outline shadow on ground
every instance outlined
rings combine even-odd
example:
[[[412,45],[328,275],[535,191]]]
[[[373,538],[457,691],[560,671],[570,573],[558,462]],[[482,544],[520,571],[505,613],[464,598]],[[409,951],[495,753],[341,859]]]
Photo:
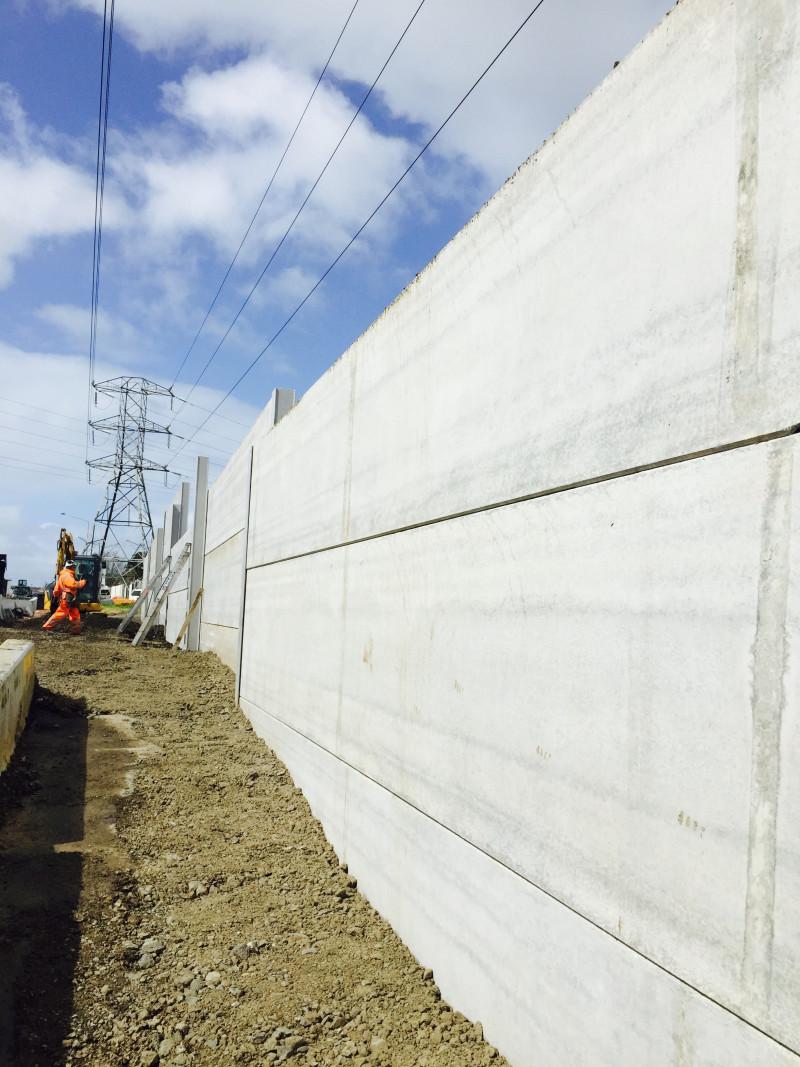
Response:
[[[84,857],[80,851],[58,851],[58,847],[82,840],[83,834],[88,724],[85,700],[74,700],[37,685],[26,726],[9,765],[0,778],[0,1064],[16,1067],[53,1067],[64,1062],[63,1041],[69,1034],[73,992],[73,977],[81,936],[75,914],[81,890]]]

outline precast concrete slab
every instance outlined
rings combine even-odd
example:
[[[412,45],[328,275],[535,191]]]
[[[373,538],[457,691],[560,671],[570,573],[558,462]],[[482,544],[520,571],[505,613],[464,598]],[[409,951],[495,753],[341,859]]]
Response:
[[[189,566],[188,561],[177,576],[164,604],[164,615],[165,637],[170,643],[174,641],[186,616],[188,609]],[[184,532],[174,544],[171,550],[173,560],[177,561],[190,539],[190,532]]]
[[[236,672],[238,668],[239,625],[244,592],[243,583],[244,575],[245,525],[250,514],[248,503],[252,468],[251,451],[254,445],[262,446],[272,433],[276,423],[290,412],[295,396],[294,390],[276,389],[267,405],[209,492],[204,538],[205,563],[203,570],[206,575],[201,615],[196,627],[201,634],[201,646],[217,653],[225,664]],[[269,517],[280,513],[277,499],[273,496]]]
[[[799,10],[793,0],[742,0],[708,3],[686,0],[604,82],[307,394],[283,426],[255,449],[253,565],[729,444],[783,431],[798,422],[800,384],[795,362],[800,338],[795,296],[800,286],[800,207],[787,176],[800,170],[800,66],[792,49]]]
[[[215,652],[230,669],[236,671],[242,571],[242,560],[244,536],[241,530],[206,555],[201,629],[203,634],[201,646]]]
[[[332,751],[338,751],[341,723],[342,689],[342,657],[344,650],[346,619],[347,549],[297,559],[285,564],[253,569],[248,572],[248,590],[243,641],[241,693],[251,704],[270,709],[273,714]]]
[[[4,597],[0,599],[5,610],[0,617],[8,618],[10,619],[19,616],[33,617],[37,608],[37,597]]]
[[[423,966],[430,966],[446,1000],[483,1024],[485,1036],[517,1067],[597,1067],[598,1063],[627,1067],[675,1067],[684,1063],[697,1067],[797,1067],[800,1057],[540,890],[513,871],[266,712],[243,699],[243,707],[258,734],[280,754],[342,858],[358,876],[360,889],[380,913],[388,918]]]
[[[238,658],[238,628],[212,623],[201,622],[200,630],[201,638],[201,650],[213,652],[230,670],[235,671]]]
[[[456,1006],[486,1024],[488,1036],[517,1064],[789,1064],[800,1051],[797,975],[800,971],[800,574],[798,473],[800,208],[790,176],[800,171],[800,10],[794,0],[683,0],[272,431],[267,408],[210,493],[202,641],[235,668],[242,639],[241,704],[302,785],[331,839],[377,906],[428,965]],[[237,620],[245,542],[247,591],[242,635]],[[253,459],[247,537],[243,517],[251,447]]]
[[[753,996],[769,999],[768,1009],[774,1017],[798,1019],[798,976],[800,972],[800,777],[797,760],[800,752],[800,536],[800,467],[795,463],[790,497],[785,511],[786,496],[776,493],[771,526],[764,541],[761,560],[763,594],[758,605],[762,619],[772,621],[772,641],[761,648],[762,675],[767,675],[770,656],[783,657],[785,672],[759,704],[755,726],[763,743],[753,751],[751,817],[751,832],[756,848],[751,848],[751,865],[767,901],[774,892],[772,924],[758,924],[758,914],[771,914],[757,898],[754,878],[750,935],[753,951],[746,977],[753,987]]]
[[[251,566],[304,551],[310,547],[328,547],[347,539],[349,520],[345,507],[346,487],[349,482],[349,443],[351,430],[353,375],[352,361],[344,359],[334,364],[302,400],[267,437],[254,442],[253,478],[251,496],[251,526],[247,562]]]
[[[14,751],[17,739],[24,728],[32,698],[35,683],[34,666],[34,646],[32,642],[10,638],[0,643],[0,773],[6,768]]]
[[[249,571],[241,695],[340,759],[659,965],[787,1044],[800,1048],[800,1019],[790,1007],[800,926],[793,900],[800,896],[800,820],[781,819],[779,848],[770,814],[778,804],[781,711],[771,696],[788,690],[783,618],[796,605],[798,570],[789,570],[788,531],[800,497],[800,481],[791,477],[800,445],[797,436],[677,464]],[[783,788],[789,810],[798,802],[792,774]],[[789,723],[797,730],[791,696],[787,696]]]
[[[207,525],[206,530],[206,553],[209,553],[243,530],[243,510],[241,502],[244,498],[246,490],[245,480],[249,469],[248,450],[239,449],[224,471],[209,490]]]
[[[254,443],[261,442],[270,434],[276,423],[288,413],[294,402],[294,390],[276,389],[265,407],[209,491],[208,514],[206,533],[206,550],[211,551],[242,529],[243,510],[241,504],[246,492],[245,480],[249,475],[250,466],[249,453]]]

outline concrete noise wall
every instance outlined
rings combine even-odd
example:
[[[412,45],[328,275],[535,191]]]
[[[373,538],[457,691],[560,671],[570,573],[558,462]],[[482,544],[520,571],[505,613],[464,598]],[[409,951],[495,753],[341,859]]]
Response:
[[[210,492],[204,587],[231,584],[246,547],[243,621],[202,621],[204,647],[241,646],[240,698],[255,727],[284,760],[372,904],[390,920],[454,1005],[484,1024],[485,1033],[517,1067],[577,1065],[798,1065],[800,1056],[800,563],[800,440],[792,431],[800,419],[800,210],[793,176],[800,172],[800,48],[795,0],[684,0],[529,161],[273,430],[253,432]]]
[[[156,529],[149,551],[143,565],[142,589],[151,591],[145,597],[141,619],[154,601],[157,591],[152,587],[156,582],[162,564],[169,556],[173,562],[178,559],[183,548],[190,539],[188,528],[190,513],[190,482],[183,482],[164,513],[162,525]],[[166,640],[173,642],[188,611],[189,566],[185,566],[172,584],[170,593],[165,599],[155,621],[164,627]]]
[[[208,492],[208,507],[205,531],[204,589],[200,630],[201,647],[215,652],[226,666],[237,672],[239,663],[240,625],[244,588],[245,562],[244,555],[246,543],[245,530],[249,517],[252,454],[255,446],[260,443],[292,406],[295,400],[294,390],[276,389],[267,405],[217,480]]]

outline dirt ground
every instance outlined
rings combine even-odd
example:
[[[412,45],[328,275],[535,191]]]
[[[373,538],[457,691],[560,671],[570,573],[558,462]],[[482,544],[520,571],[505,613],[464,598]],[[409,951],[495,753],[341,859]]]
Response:
[[[233,703],[233,675],[209,653],[176,653],[156,639],[136,648],[114,635],[118,618],[89,615],[82,637],[41,632],[41,617],[0,629],[0,635],[34,639],[38,687],[25,732],[0,783],[0,1064],[18,1067],[266,1064],[418,1067],[501,1067],[507,1062],[482,1040],[481,1028],[442,1002],[431,971],[424,971],[390,928],[360,894],[283,765],[255,734]]]

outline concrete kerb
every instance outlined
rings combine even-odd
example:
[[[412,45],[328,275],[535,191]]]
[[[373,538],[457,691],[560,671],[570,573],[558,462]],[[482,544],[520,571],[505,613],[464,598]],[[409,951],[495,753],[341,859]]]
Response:
[[[14,750],[16,742],[25,725],[34,690],[34,646],[32,642],[19,639],[7,639],[0,646],[0,773],[7,767]]]

